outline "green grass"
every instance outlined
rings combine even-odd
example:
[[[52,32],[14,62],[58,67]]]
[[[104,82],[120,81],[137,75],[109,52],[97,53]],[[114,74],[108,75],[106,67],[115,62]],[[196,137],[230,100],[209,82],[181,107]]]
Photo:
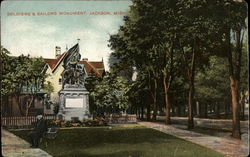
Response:
[[[126,126],[103,127],[101,128],[85,128],[65,129],[59,130],[57,138],[54,140],[47,140],[48,147],[45,147],[45,140],[43,140],[39,147],[55,157],[130,157],[197,157],[222,157],[223,155],[211,150],[193,143],[180,139],[175,137],[149,128],[141,127],[137,125],[136,127]],[[16,131],[15,134],[26,140],[28,131]]]

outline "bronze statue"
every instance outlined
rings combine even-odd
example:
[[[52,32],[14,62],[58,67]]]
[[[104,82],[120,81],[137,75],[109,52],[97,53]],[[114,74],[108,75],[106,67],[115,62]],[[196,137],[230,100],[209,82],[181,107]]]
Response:
[[[62,72],[63,88],[65,84],[74,85],[84,85],[85,77],[86,79],[86,74],[84,68],[84,66],[77,63],[80,61],[81,56],[79,52],[79,49],[78,44],[73,47],[66,53],[68,53],[64,61],[64,69],[65,69],[63,73]]]

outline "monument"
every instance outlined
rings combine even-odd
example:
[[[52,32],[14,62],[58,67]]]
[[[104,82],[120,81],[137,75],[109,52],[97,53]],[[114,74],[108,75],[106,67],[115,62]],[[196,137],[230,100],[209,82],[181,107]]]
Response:
[[[84,120],[92,118],[89,112],[89,93],[86,89],[84,84],[87,76],[86,70],[84,66],[85,65],[77,64],[80,60],[81,56],[79,52],[79,44],[77,44],[67,51],[64,57],[65,57],[63,64],[64,70],[62,74],[62,89],[59,93],[60,98],[59,109],[57,116],[57,119],[62,120]]]

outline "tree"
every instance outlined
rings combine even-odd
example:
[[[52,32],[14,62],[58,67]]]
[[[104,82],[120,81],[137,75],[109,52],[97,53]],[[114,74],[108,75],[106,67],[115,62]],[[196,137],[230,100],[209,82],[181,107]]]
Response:
[[[108,74],[104,76],[104,77],[101,81],[97,82],[97,83],[92,91],[90,91],[90,96],[92,97],[93,101],[97,108],[97,109],[100,108],[104,109],[104,112],[109,112],[114,113],[121,110],[126,110],[130,105],[128,101],[128,91],[130,86],[128,84],[126,80],[121,77],[114,76],[110,74]]]
[[[7,82],[3,82],[4,79],[3,76],[6,75],[7,72],[9,68],[9,62],[10,58],[9,56],[10,52],[2,46],[1,45],[0,58],[0,63],[1,61],[0,68],[0,76],[1,84],[0,82],[1,93],[0,100],[1,106],[1,110],[3,115],[8,113],[2,111],[2,108],[3,110],[4,106],[8,106],[8,97],[6,96],[9,92],[9,88],[5,88],[3,87],[7,86]]]
[[[196,88],[197,86],[196,95],[196,99],[199,103],[200,104],[200,108],[204,108],[204,109],[201,116],[207,118],[207,111],[208,105],[212,105],[213,104],[216,108],[216,114],[219,119],[221,106],[224,105],[225,107],[225,111],[227,111],[227,107],[229,103],[230,96],[228,92],[230,89],[228,85],[229,81],[229,80],[225,81],[225,77],[227,77],[227,66],[226,61],[227,61],[225,57],[211,56],[209,60],[209,66],[205,67],[203,71],[199,71],[196,78],[195,83]]]
[[[134,4],[131,6],[129,15],[124,18],[125,23],[120,29],[118,34],[111,36],[110,41],[110,45],[117,55],[117,56],[121,58],[121,62],[123,61],[127,62],[128,61],[136,68],[140,76],[144,76],[139,80],[146,82],[152,98],[152,106],[148,105],[147,107],[148,117],[147,119],[150,119],[150,115],[151,107],[153,108],[153,120],[156,120],[157,109],[159,102],[158,98],[159,93],[159,88],[163,88],[163,84],[166,84],[164,89],[166,97],[164,96],[166,104],[167,112],[167,119],[166,123],[170,124],[169,112],[170,112],[168,97],[168,94],[173,77],[175,62],[173,53],[174,48],[174,44],[176,37],[176,23],[177,18],[174,16],[175,12],[175,8],[174,8],[176,1],[154,1],[145,0],[141,1],[134,1]],[[165,78],[161,79],[163,75]],[[162,83],[160,82],[162,79]]]
[[[239,99],[239,94],[240,80],[242,61],[242,50],[245,28],[246,30],[246,25],[245,21],[247,17],[247,7],[245,2],[241,2],[229,0],[224,0],[222,1],[218,1],[217,8],[221,16],[217,18],[214,22],[218,24],[220,29],[221,39],[220,43],[224,46],[224,50],[226,53],[228,59],[228,63],[230,83],[231,92],[232,116],[233,123],[232,128],[232,136],[236,138],[241,138],[240,132],[240,128]],[[235,49],[232,47],[235,43]]]
[[[4,97],[12,96],[14,95],[18,101],[20,101],[19,100],[20,94],[24,94],[29,95],[29,101],[28,101],[24,104],[23,105],[18,102],[18,105],[21,115],[25,115],[27,116],[32,103],[33,103],[34,98],[35,94],[39,92],[43,87],[44,82],[46,77],[45,70],[46,72],[46,67],[44,62],[42,58],[30,58],[30,56],[27,56],[21,55],[17,57],[8,57],[8,62],[7,67],[3,69],[2,73],[1,84],[2,85],[1,92],[2,93]],[[3,52],[7,50],[2,47],[1,50],[1,56]]]
[[[88,75],[88,76],[85,81],[85,86],[89,93],[90,93],[89,98],[89,105],[90,109],[89,107],[91,113],[92,113],[94,117],[96,116],[100,116],[95,114],[99,113],[97,111],[99,110],[97,110],[98,108],[95,103],[95,101],[92,93],[95,91],[95,88],[97,84],[101,81],[102,81],[102,78],[98,78],[94,75],[96,74],[91,73],[89,74]]]
[[[128,63],[135,67],[141,77],[140,81],[146,82],[152,97],[153,106],[147,105],[148,116],[150,119],[150,112],[152,106],[154,111],[153,118],[156,117],[157,102],[159,102],[157,95],[160,92],[156,89],[161,85],[160,81],[161,79],[164,87],[164,94],[166,106],[166,124],[170,123],[170,106],[168,98],[168,94],[176,90],[170,88],[173,83],[179,84],[177,80],[184,78],[183,84],[188,83],[188,128],[191,129],[194,127],[193,117],[195,89],[195,77],[197,72],[204,69],[208,64],[210,56],[229,56],[230,69],[234,71],[231,75],[231,82],[232,100],[236,100],[235,91],[239,84],[235,82],[235,78],[239,79],[241,61],[242,33],[241,28],[244,28],[244,22],[246,15],[246,7],[240,3],[229,0],[213,0],[209,1],[191,0],[180,1],[174,0],[164,1],[134,0],[128,15],[124,19],[124,25],[120,27],[118,33],[110,37],[110,44],[111,48],[120,60],[117,64],[124,62]],[[232,55],[231,38],[233,32],[235,35],[235,51],[237,55]],[[237,62],[231,62],[235,57]],[[186,89],[182,90],[185,96]],[[237,116],[235,111],[233,117]],[[236,64],[235,68],[232,64]]]
[[[194,128],[193,115],[193,109],[195,89],[194,82],[197,70],[207,64],[209,56],[217,52],[218,47],[217,46],[218,40],[216,37],[218,30],[216,25],[213,21],[214,1],[185,0],[187,1],[179,1],[177,5],[178,7],[178,16],[180,17],[179,28],[181,30],[179,34],[179,41],[178,45],[182,51],[183,60],[183,64],[185,64],[186,73],[187,73],[186,77],[188,81],[189,86],[188,97],[188,128],[190,129]]]

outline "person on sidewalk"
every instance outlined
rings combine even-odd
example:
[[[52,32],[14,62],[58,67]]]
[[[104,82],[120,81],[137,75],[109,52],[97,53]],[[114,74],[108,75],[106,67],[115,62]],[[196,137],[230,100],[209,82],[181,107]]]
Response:
[[[36,148],[38,147],[38,143],[40,140],[41,137],[42,139],[43,134],[47,132],[47,124],[46,120],[44,120],[42,115],[38,115],[37,118],[38,119],[36,123],[34,125],[34,129],[27,135],[30,137],[31,145],[32,148]]]

